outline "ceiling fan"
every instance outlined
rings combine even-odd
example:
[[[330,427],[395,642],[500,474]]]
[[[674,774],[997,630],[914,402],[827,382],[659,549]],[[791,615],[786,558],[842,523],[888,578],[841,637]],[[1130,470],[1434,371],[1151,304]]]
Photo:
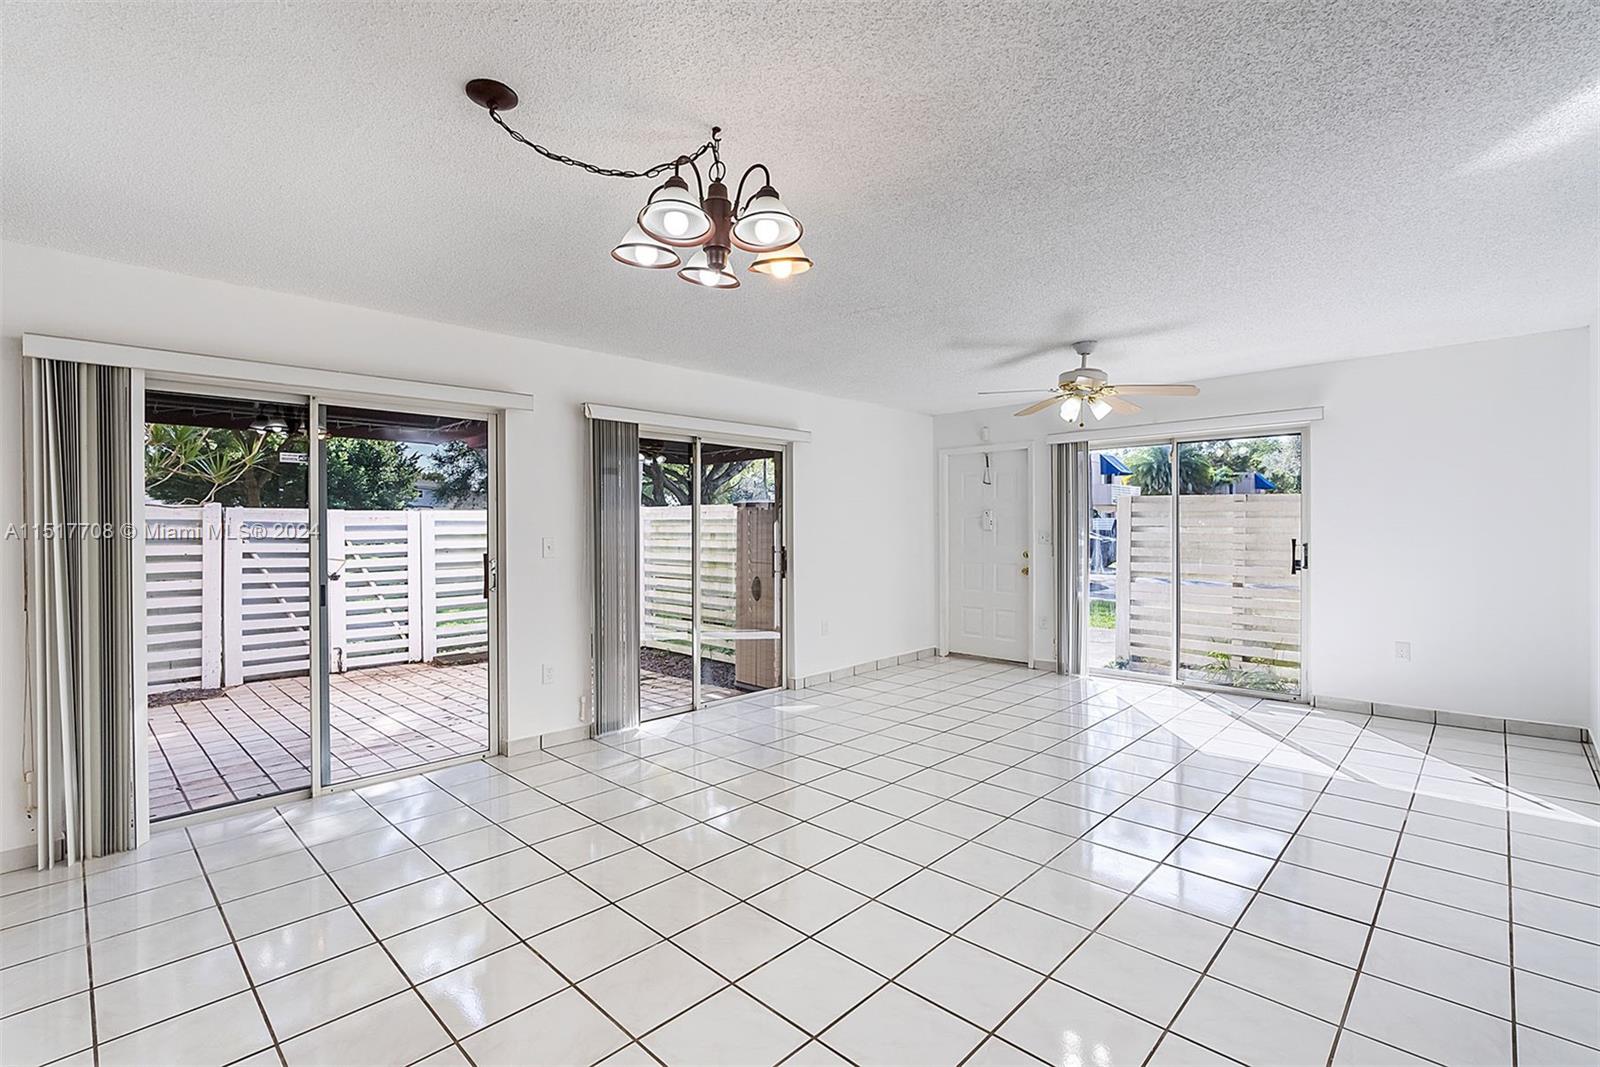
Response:
[[[1079,368],[1062,372],[1056,385],[1045,398],[1014,413],[1017,417],[1029,416],[1059,404],[1061,419],[1084,425],[1082,414],[1086,408],[1098,421],[1110,413],[1133,414],[1141,410],[1140,406],[1125,398],[1129,396],[1193,396],[1199,394],[1199,388],[1191,384],[1149,384],[1119,385],[1111,383],[1105,371],[1086,365],[1097,344],[1095,340],[1082,340],[1070,345],[1081,359]],[[1036,390],[983,391],[980,395],[1001,395],[1038,392]]]

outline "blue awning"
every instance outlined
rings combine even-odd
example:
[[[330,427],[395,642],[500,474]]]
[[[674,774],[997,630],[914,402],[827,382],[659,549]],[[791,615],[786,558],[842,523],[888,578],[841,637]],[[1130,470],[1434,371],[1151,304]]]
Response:
[[[1254,488],[1259,491],[1276,491],[1277,487],[1273,482],[1258,472],[1253,472],[1254,484]]]
[[[1119,476],[1131,474],[1131,470],[1113,455],[1106,453],[1099,453],[1099,460],[1100,464],[1099,468],[1101,476]]]

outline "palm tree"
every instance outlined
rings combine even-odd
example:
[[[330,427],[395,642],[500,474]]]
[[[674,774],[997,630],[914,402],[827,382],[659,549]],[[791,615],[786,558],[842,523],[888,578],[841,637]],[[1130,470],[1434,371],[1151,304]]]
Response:
[[[1123,460],[1130,471],[1129,483],[1138,486],[1144,494],[1163,495],[1171,492],[1171,474],[1170,447],[1152,446],[1139,449]],[[1185,446],[1179,449],[1179,467],[1180,493],[1191,495],[1209,493],[1217,483],[1218,473],[1206,456],[1196,449]]]

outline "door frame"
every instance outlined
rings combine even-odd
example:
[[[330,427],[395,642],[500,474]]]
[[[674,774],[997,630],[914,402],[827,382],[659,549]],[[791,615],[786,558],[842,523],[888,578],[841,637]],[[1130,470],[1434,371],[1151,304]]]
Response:
[[[144,372],[133,417],[142,456],[145,391],[214,395],[289,404],[305,409],[308,429],[307,497],[311,570],[309,585],[310,643],[310,781],[307,786],[158,820],[165,826],[181,826],[329,793],[339,792],[505,753],[507,726],[504,581],[505,507],[504,435],[505,409],[418,399],[353,389],[304,389],[253,385],[247,382],[165,370]],[[343,782],[323,782],[323,765],[328,756],[321,738],[328,719],[326,584],[325,505],[321,492],[323,443],[314,428],[322,406],[355,406],[381,410],[480,419],[487,422],[490,472],[487,535],[489,556],[498,573],[490,592],[488,608],[488,741],[486,750]],[[136,759],[135,794],[138,807],[138,840],[146,840],[152,823],[148,811],[149,769],[146,757]],[[134,606],[139,672],[144,673],[146,623],[142,595]],[[138,483],[135,522],[143,549],[143,462],[132,471]],[[142,702],[135,717],[141,736],[149,729]]]
[[[315,573],[311,583],[313,628],[312,671],[312,780],[310,796],[339,792],[506,753],[508,703],[505,697],[505,662],[502,588],[504,531],[503,409],[327,390],[310,393],[308,406],[309,488]],[[327,550],[323,539],[327,510],[322,481],[325,476],[320,417],[324,408],[336,406],[400,413],[477,419],[487,423],[488,471],[486,533],[491,579],[486,608],[487,636],[487,742],[483,752],[464,754],[341,782],[323,781],[331,776],[331,753],[320,738],[331,729],[330,710],[329,629],[327,619]]]
[[[950,504],[948,486],[950,460],[951,456],[1016,451],[1024,453],[1024,481],[1026,485],[1029,564],[1027,595],[1028,610],[1027,621],[1026,659],[1020,662],[1031,669],[1037,662],[1037,633],[1036,626],[1038,565],[1040,557],[1036,521],[1037,495],[1034,479],[1033,442],[1025,441],[944,448],[939,450],[938,510],[938,564],[937,587],[938,625],[937,653],[941,656],[950,656],[948,614],[950,603],[948,572],[950,559],[948,520]]]
[[[1172,478],[1171,511],[1172,662],[1165,677],[1087,665],[1086,650],[1089,606],[1087,590],[1089,575],[1086,546],[1079,563],[1079,616],[1075,621],[1075,644],[1083,675],[1250,697],[1284,703],[1313,704],[1314,693],[1311,684],[1310,629],[1311,584],[1305,570],[1301,575],[1299,644],[1300,664],[1299,692],[1292,697],[1239,687],[1179,678],[1182,598],[1179,526],[1182,495],[1177,477]],[[1311,540],[1309,481],[1312,421],[1269,424],[1243,422],[1238,428],[1230,428],[1224,420],[1203,420],[1206,425],[1143,435],[1125,432],[1100,441],[1091,436],[1073,436],[1085,445],[1087,457],[1097,450],[1168,445],[1172,450],[1172,462],[1176,467],[1182,444],[1220,440],[1299,435],[1301,448],[1300,541],[1308,547]],[[1076,504],[1085,510],[1091,506],[1092,496]],[[1073,502],[1052,502],[1058,508],[1071,507]],[[1158,423],[1149,429],[1162,430]]]
[[[640,438],[671,440],[691,445],[691,697],[689,705],[648,718],[640,711],[639,724],[663,721],[680,715],[792,688],[794,675],[794,609],[792,591],[795,552],[792,498],[794,441],[718,431],[719,426],[741,427],[745,424],[687,419],[684,427],[646,422],[636,424]],[[707,701],[702,698],[700,671],[700,574],[697,560],[700,541],[701,447],[706,442],[713,444],[747,445],[772,452],[779,457],[777,486],[781,548],[788,562],[779,583],[780,609],[780,683],[775,687]],[[642,598],[643,568],[641,555],[637,594]],[[691,427],[691,423],[703,423],[704,429]],[[623,414],[638,414],[619,408]]]

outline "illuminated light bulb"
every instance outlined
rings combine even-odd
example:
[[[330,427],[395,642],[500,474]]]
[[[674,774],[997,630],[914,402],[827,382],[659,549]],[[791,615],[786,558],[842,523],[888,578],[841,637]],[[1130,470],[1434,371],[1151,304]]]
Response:
[[[659,243],[677,247],[689,247],[702,244],[710,234],[712,223],[696,196],[690,191],[682,178],[674,175],[653,192],[636,220],[643,233]]]
[[[785,248],[798,242],[802,234],[800,222],[787,210],[770,185],[762,187],[740,211],[731,231],[732,244],[744,250],[758,254]]]
[[[783,280],[811,269],[813,263],[797,243],[783,249],[759,254],[747,269],[752,272],[765,274],[774,279]]]
[[[676,252],[647,234],[639,225],[634,224],[611,251],[612,258],[626,265],[649,269],[661,269],[679,265],[680,260]]]
[[[1074,396],[1068,396],[1063,400],[1060,410],[1060,416],[1063,421],[1072,422],[1078,418],[1081,410],[1082,404],[1081,398]]]
[[[1111,405],[1103,399],[1099,397],[1094,397],[1087,402],[1091,412],[1096,420],[1101,420],[1112,411]]]
[[[713,265],[706,251],[702,250],[693,255],[683,268],[679,270],[678,275],[684,281],[705,287],[717,289],[731,289],[739,286],[738,278],[725,268]]]

